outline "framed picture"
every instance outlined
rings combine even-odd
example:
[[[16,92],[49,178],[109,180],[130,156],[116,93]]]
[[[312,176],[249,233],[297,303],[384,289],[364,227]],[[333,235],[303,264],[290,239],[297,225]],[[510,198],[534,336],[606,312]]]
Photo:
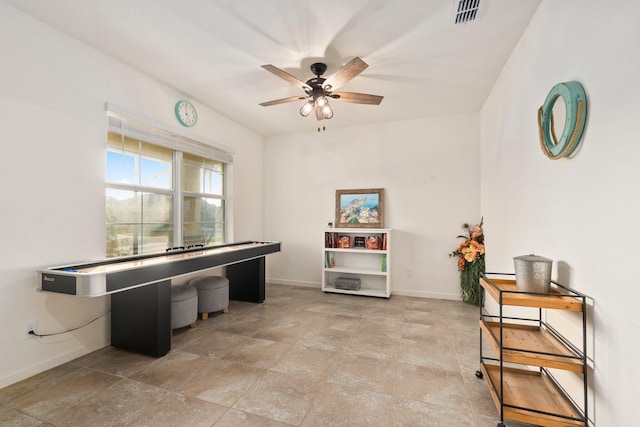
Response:
[[[336,190],[336,213],[335,226],[338,228],[384,228],[384,189],[360,189],[358,190]]]

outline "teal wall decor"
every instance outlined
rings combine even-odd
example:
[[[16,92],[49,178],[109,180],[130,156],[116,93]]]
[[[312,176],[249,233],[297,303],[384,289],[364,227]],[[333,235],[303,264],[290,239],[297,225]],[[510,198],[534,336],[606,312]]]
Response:
[[[574,152],[580,142],[584,129],[587,111],[587,100],[583,86],[579,82],[571,81],[556,84],[548,94],[543,104],[538,110],[538,122],[540,143],[542,150],[547,157],[554,160],[569,156]],[[562,134],[558,139],[555,132],[553,110],[558,98],[562,98],[565,105],[565,121]]]

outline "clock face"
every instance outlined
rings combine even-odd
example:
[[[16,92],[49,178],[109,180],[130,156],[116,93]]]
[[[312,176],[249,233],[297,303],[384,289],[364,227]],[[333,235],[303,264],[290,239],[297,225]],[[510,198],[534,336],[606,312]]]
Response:
[[[182,125],[187,127],[191,127],[195,125],[197,121],[197,112],[194,106],[190,102],[183,100],[176,103],[175,110],[176,117]]]

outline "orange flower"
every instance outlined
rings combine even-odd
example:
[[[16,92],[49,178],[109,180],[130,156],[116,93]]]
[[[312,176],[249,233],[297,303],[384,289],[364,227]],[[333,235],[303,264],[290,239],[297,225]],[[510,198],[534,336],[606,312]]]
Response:
[[[480,255],[484,254],[484,245],[474,240],[473,239],[470,243],[476,250]]]
[[[459,270],[464,270],[465,264],[465,259],[463,257],[459,257],[458,262],[458,266]]]

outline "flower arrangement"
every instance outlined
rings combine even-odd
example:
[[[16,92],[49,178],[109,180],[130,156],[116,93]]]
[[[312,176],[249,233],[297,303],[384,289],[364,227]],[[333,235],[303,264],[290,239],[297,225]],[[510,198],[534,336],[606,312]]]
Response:
[[[456,237],[465,239],[456,250],[449,254],[450,257],[458,257],[458,262],[457,264],[460,274],[461,296],[463,301],[475,305],[479,305],[481,297],[480,292],[479,281],[480,273],[485,272],[485,253],[483,223],[483,218],[479,223],[472,227],[467,223],[463,224],[462,228],[466,231],[466,235],[460,235]]]

